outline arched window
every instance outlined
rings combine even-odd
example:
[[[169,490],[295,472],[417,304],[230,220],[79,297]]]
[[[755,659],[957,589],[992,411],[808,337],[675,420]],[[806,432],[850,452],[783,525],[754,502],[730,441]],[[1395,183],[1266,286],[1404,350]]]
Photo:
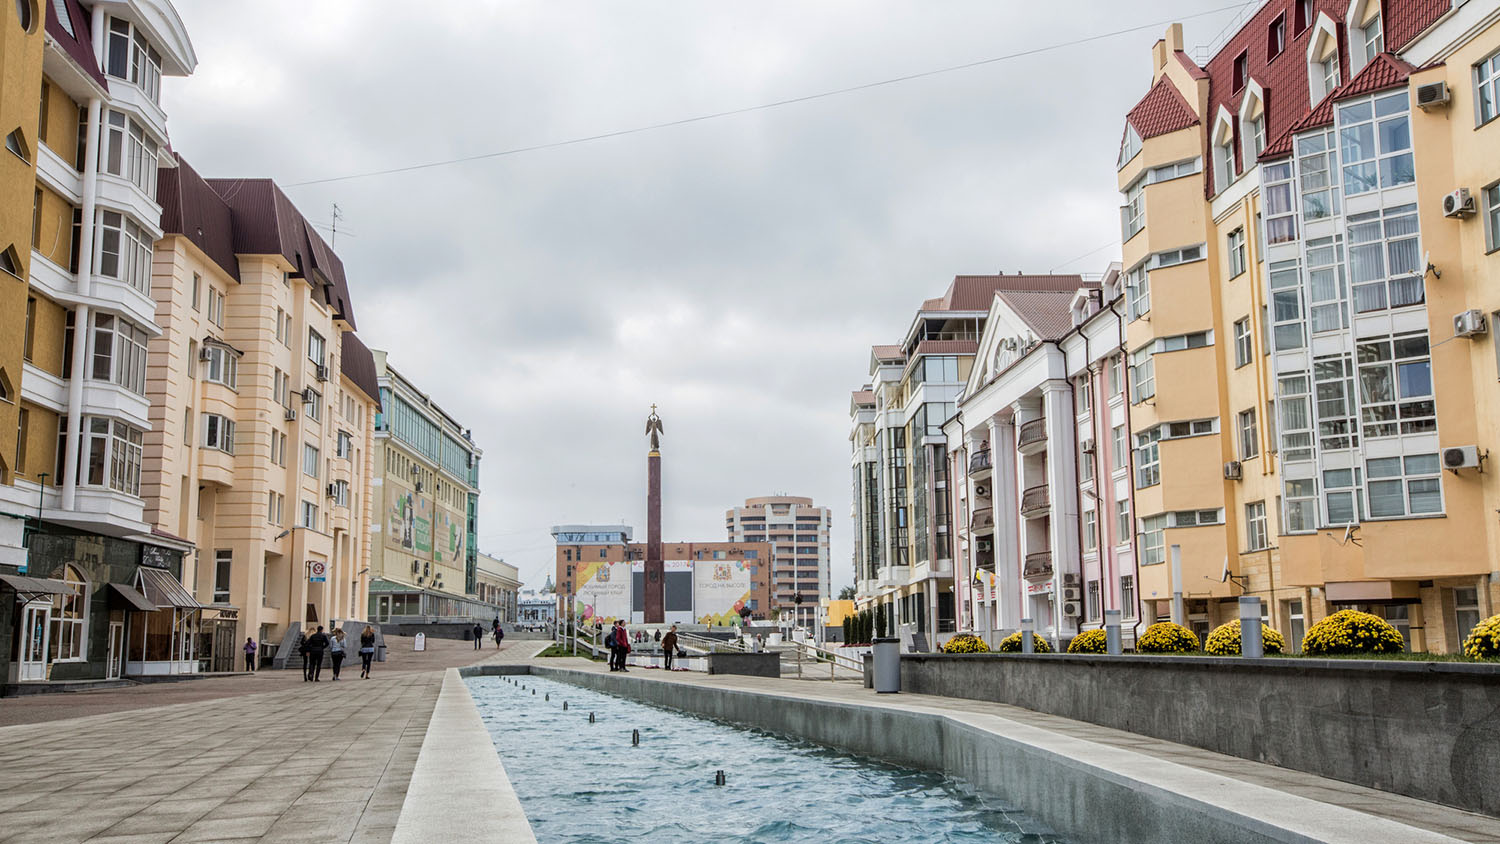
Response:
[[[66,660],[82,660],[86,658],[86,626],[88,613],[89,583],[75,567],[68,565],[65,569],[64,582],[68,591],[53,598],[54,605],[52,614],[51,657],[53,661]]]
[[[1211,139],[1215,179],[1215,193],[1219,193],[1226,189],[1238,176],[1234,149],[1235,137],[1233,117],[1222,105],[1215,119]]]
[[[1241,103],[1239,114],[1241,132],[1243,169],[1247,170],[1254,166],[1260,154],[1267,146],[1265,103],[1265,93],[1261,85],[1255,80],[1251,79]]]
[[[1340,67],[1336,26],[1326,13],[1320,13],[1314,25],[1312,35],[1309,40],[1308,57],[1309,88],[1311,101],[1315,104],[1333,92],[1344,79]]]

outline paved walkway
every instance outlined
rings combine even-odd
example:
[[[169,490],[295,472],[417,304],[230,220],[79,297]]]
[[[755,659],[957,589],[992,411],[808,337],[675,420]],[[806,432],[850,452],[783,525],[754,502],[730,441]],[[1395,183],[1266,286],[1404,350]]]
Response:
[[[961,715],[995,716],[1079,739],[1146,754],[1181,765],[1445,835],[1461,841],[1500,844],[1500,819],[1313,775],[1100,726],[997,703],[905,693],[895,696],[877,695],[860,684],[833,682],[814,683],[793,678],[773,679],[634,668],[631,676],[676,683],[712,686],[802,698]],[[527,662],[596,673],[609,673],[603,664],[575,658],[539,658]]]
[[[540,643],[508,640],[505,648],[475,652],[469,643],[429,640],[430,650],[418,655],[393,638],[389,661],[360,681],[357,662],[339,682],[303,683],[296,671],[0,701],[5,719],[34,721],[0,728],[0,842],[95,842],[363,842],[390,842],[447,666],[532,653]],[[104,709],[108,714],[68,715]]]

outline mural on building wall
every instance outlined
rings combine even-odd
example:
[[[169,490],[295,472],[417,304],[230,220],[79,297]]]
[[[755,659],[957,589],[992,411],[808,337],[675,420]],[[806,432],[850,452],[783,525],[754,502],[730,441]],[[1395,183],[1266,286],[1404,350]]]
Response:
[[[615,562],[600,561],[581,565],[578,575],[577,600],[577,611],[582,621],[589,622],[597,620],[609,623],[616,619],[629,620],[632,607],[632,565],[628,562]]]
[[[385,540],[388,547],[424,554],[431,552],[433,547],[432,535],[433,529],[432,506],[431,499],[419,496],[397,485],[390,485],[387,492],[387,526]]]
[[[467,517],[443,508],[438,508],[436,513],[435,560],[451,564],[464,562],[465,546],[467,535]]]
[[[701,560],[694,563],[694,615],[699,623],[722,626],[737,625],[742,621],[739,611],[751,601],[752,588],[750,567],[744,560]]]

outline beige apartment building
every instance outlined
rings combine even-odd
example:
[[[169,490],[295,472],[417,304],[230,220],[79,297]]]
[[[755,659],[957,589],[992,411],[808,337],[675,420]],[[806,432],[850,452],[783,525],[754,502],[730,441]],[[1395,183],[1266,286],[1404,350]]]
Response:
[[[782,495],[748,498],[745,503],[726,511],[726,532],[731,543],[764,542],[769,550],[761,556],[769,562],[771,592],[769,605],[765,612],[794,616],[796,624],[811,629],[816,622],[818,609],[822,601],[830,597],[829,540],[832,513],[827,507],[816,506],[811,498]]]
[[[149,342],[147,380],[150,415],[142,474],[147,519],[156,530],[191,541],[194,550],[184,566],[183,583],[205,607],[203,624],[220,628],[231,652],[248,636],[279,645],[305,626],[364,616],[369,581],[368,542],[371,514],[372,437],[379,399],[372,356],[354,334],[354,320],[343,264],[276,184],[264,179],[203,179],[180,157],[160,177],[163,237],[155,244],[151,287],[162,334]]]

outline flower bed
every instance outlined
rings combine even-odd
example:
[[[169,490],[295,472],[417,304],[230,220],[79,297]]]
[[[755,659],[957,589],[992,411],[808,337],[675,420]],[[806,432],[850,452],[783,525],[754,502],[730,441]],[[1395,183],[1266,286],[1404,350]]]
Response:
[[[1194,632],[1183,626],[1167,620],[1150,625],[1141,636],[1136,645],[1137,652],[1156,654],[1186,654],[1199,652],[1199,641]]]
[[[998,650],[1003,653],[1017,653],[1022,652],[1021,631],[1016,631],[1001,641]],[[1033,633],[1034,653],[1052,653],[1052,649],[1049,643],[1041,637]]]
[[[1404,651],[1405,641],[1401,633],[1383,619],[1375,615],[1354,610],[1342,610],[1323,619],[1309,629],[1303,641],[1303,653],[1309,656],[1396,653]]]
[[[1242,633],[1240,620],[1236,619],[1214,629],[1204,642],[1204,650],[1211,655],[1220,656],[1236,656],[1242,653]],[[1262,624],[1261,631],[1264,653],[1269,654],[1279,654],[1285,651],[1285,639],[1279,631],[1268,625]]]

